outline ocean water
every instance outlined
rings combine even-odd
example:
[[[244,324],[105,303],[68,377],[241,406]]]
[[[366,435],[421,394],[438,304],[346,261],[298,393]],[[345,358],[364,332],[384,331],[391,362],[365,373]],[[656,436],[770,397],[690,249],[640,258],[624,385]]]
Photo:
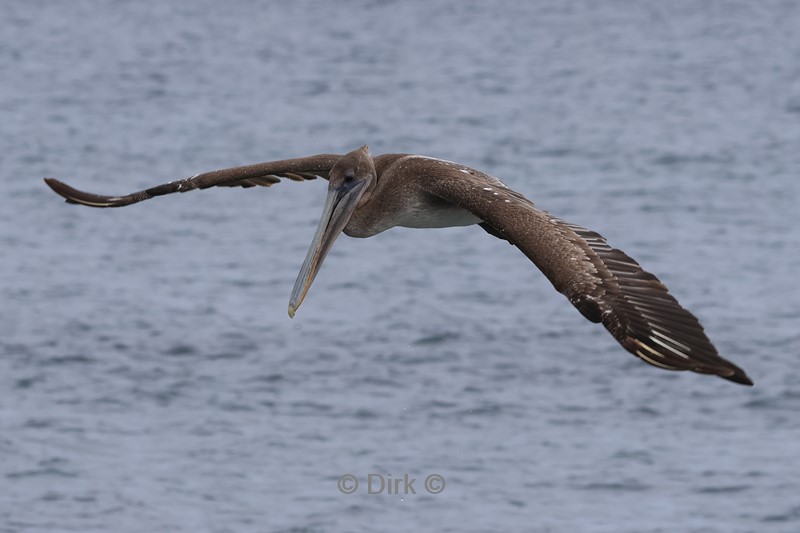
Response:
[[[800,258],[797,209],[800,163],[800,5],[794,2],[481,2],[475,1],[121,2],[0,2],[0,318],[0,532],[235,532],[441,531],[464,532],[800,532],[800,306],[796,281]],[[598,231],[659,276],[700,319],[721,353],[747,370],[756,387],[745,388],[713,377],[661,371],[632,358],[599,326],[586,322],[520,252],[475,227],[434,230],[396,229],[367,240],[342,238],[337,243],[294,321],[285,316],[288,297],[321,211],[325,182],[283,183],[269,189],[211,190],[161,198],[119,210],[95,210],[63,204],[41,181],[50,175],[92,192],[120,194],[217,168],[324,152],[346,153],[366,142],[373,153],[412,152],[457,161],[496,175],[550,212]]]

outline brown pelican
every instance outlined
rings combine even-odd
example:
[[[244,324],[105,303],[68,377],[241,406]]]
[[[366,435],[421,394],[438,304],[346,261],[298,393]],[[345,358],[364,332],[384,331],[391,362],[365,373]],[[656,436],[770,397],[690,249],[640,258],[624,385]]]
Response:
[[[694,315],[683,308],[656,276],[642,269],[638,263],[620,250],[610,247],[601,235],[550,215],[493,176],[456,163],[419,155],[387,154],[372,158],[366,145],[345,155],[326,154],[256,164],[204,173],[123,196],[103,196],[81,192],[55,179],[45,178],[46,183],[68,202],[95,207],[121,207],[166,194],[220,186],[235,187],[271,186],[285,178],[300,181],[321,177],[329,180],[328,192],[320,222],[290,297],[289,315],[294,317],[332,245],[340,233],[364,239],[394,227],[433,228],[479,224],[485,231],[518,247],[590,322],[601,323],[625,349],[652,365],[671,370],[686,370],[716,375],[737,383],[753,385],[743,370],[720,356]]]

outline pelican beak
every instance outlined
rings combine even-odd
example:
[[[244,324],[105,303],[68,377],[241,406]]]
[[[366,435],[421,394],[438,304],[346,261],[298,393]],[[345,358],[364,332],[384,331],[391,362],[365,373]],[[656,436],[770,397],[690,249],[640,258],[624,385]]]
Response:
[[[328,252],[337,238],[349,221],[366,189],[367,181],[358,180],[350,183],[345,182],[339,187],[329,189],[320,221],[304,262],[296,280],[290,299],[288,310],[289,315],[292,319],[296,311],[300,306]]]

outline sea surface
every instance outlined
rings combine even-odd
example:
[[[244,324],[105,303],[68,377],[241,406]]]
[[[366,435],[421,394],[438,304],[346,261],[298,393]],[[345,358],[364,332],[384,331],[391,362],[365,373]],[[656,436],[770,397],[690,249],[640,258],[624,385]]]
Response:
[[[800,209],[800,3],[789,1],[336,1],[8,1],[0,9],[0,532],[508,532],[707,533],[800,531]],[[172,195],[116,211],[68,206],[45,187],[41,177],[54,176],[93,193],[122,194],[217,168],[327,152],[344,153],[367,143],[373,153],[410,152],[456,161],[493,174],[558,216],[596,230],[659,276],[700,319],[721,353],[747,370],[756,385],[750,389],[711,376],[661,371],[632,357],[600,326],[586,322],[518,250],[474,227],[434,230],[395,229],[367,240],[339,239],[294,321],[285,313],[290,292],[321,212],[326,182],[284,183],[268,189],[219,189]]]

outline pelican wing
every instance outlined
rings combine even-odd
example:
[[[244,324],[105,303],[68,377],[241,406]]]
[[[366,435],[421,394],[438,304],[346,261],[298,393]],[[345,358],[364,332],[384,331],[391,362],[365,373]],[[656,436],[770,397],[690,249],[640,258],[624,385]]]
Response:
[[[718,354],[695,316],[681,306],[656,276],[642,269],[638,263],[622,251],[612,247],[597,233],[559,219],[535,207],[533,203],[495,178],[469,168],[446,162],[431,162],[423,187],[429,193],[471,212],[483,221],[482,225],[489,233],[507,240],[521,250],[590,322],[601,322],[625,349],[652,365],[671,370],[686,370],[717,375],[740,384],[753,385],[744,371]]]
[[[110,196],[98,195],[77,190],[62,182],[52,178],[45,178],[45,182],[58,194],[65,198],[68,203],[80,204],[95,207],[122,207],[158,196],[178,192],[186,192],[196,189],[204,189],[217,186],[236,187],[270,186],[280,182],[282,178],[300,181],[315,179],[319,176],[327,180],[329,171],[341,156],[333,154],[323,154],[308,157],[261,163],[206,172],[188,178],[167,183],[123,196]]]

